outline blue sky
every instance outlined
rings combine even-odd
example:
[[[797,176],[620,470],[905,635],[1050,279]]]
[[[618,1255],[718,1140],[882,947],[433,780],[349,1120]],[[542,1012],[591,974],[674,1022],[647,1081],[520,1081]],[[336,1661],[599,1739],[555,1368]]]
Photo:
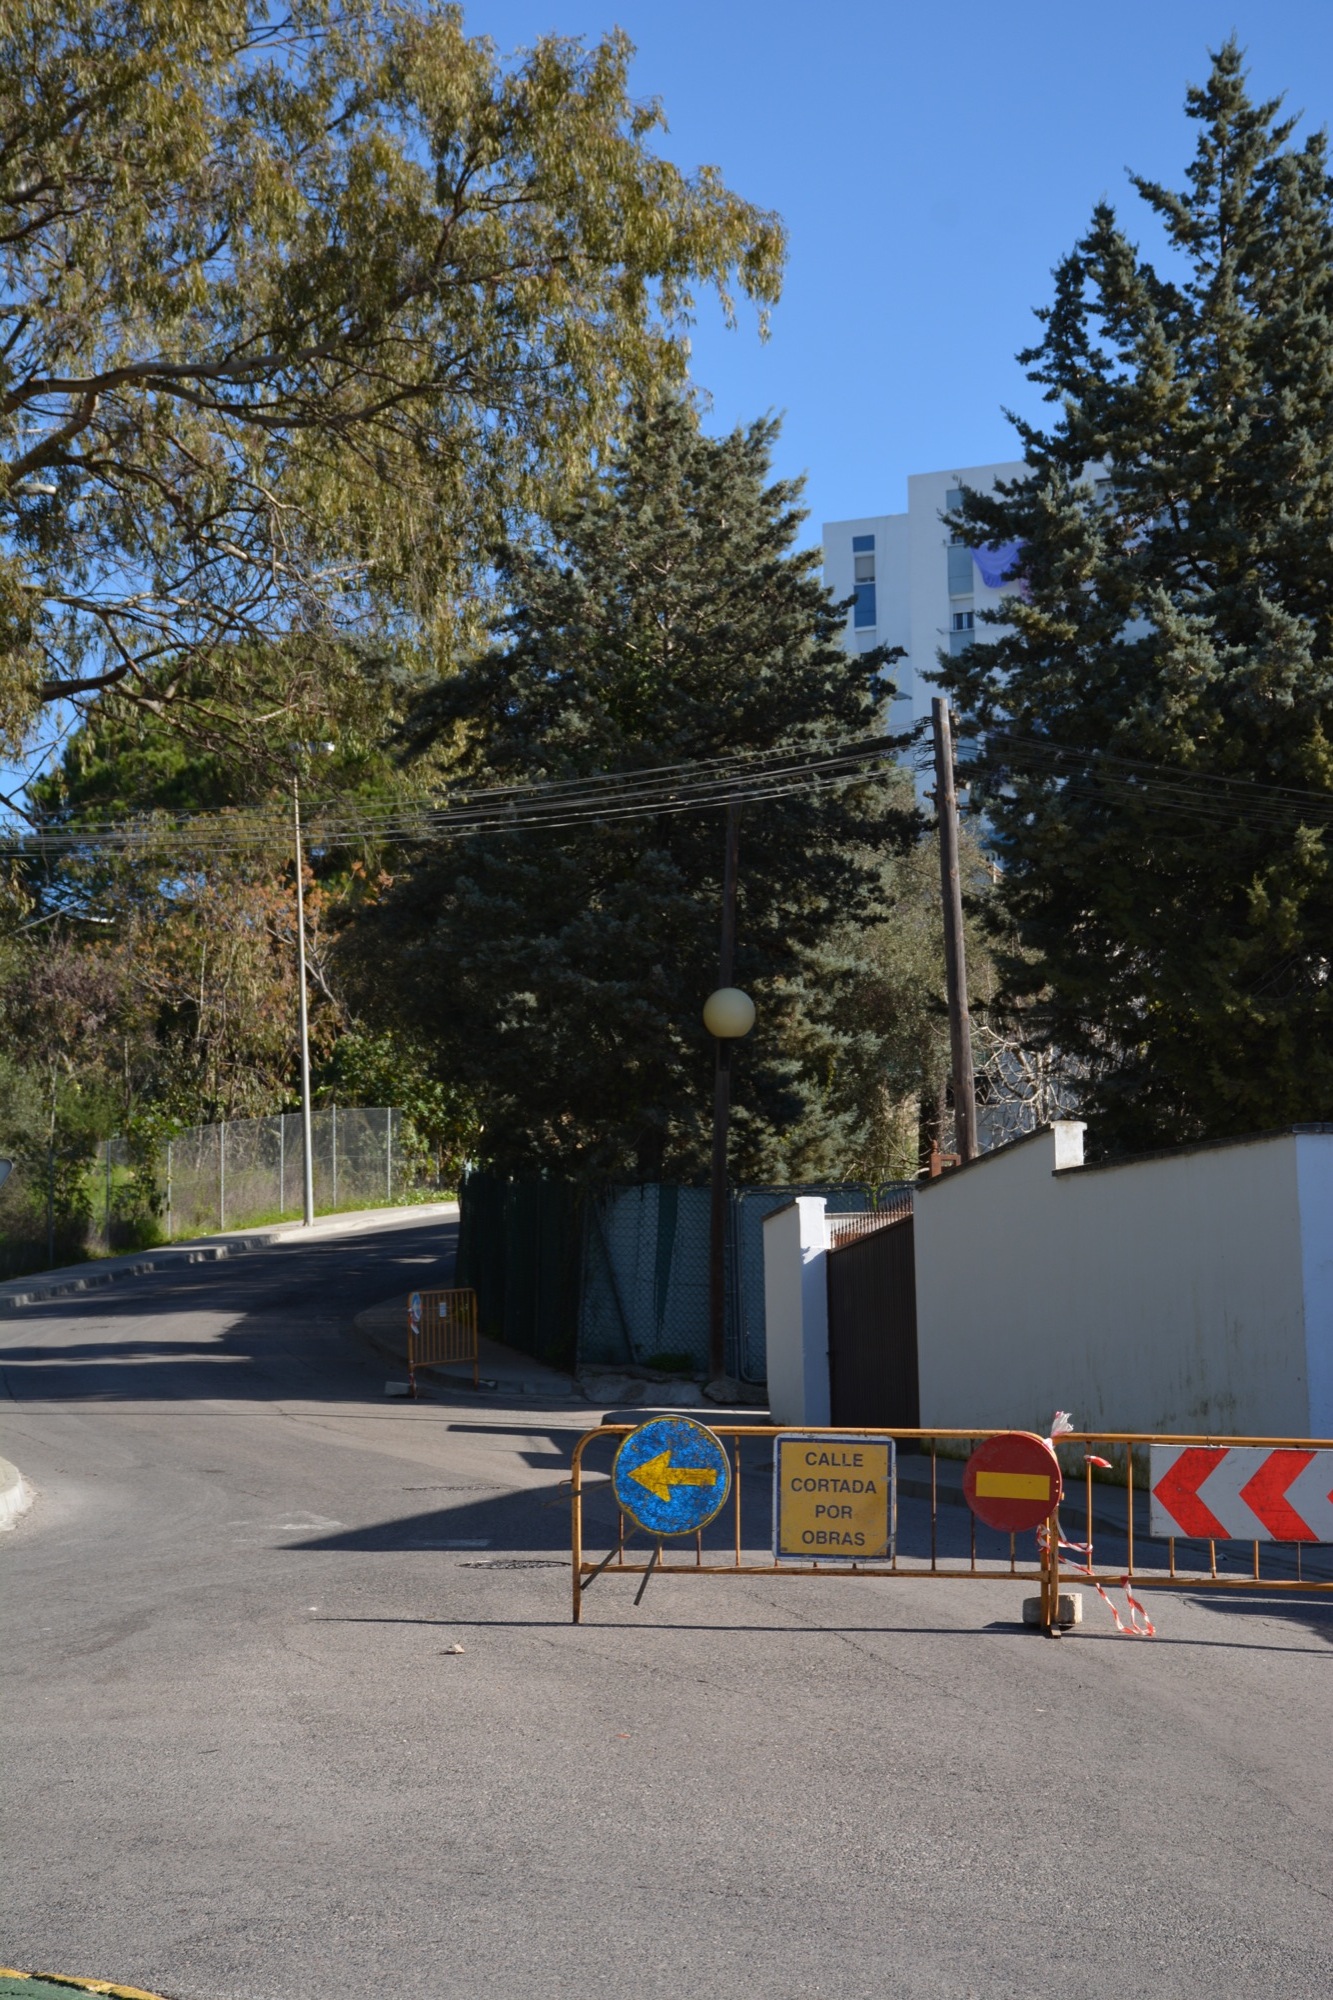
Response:
[[[1147,0],[922,4],[849,0],[498,0],[465,8],[466,26],[509,50],[548,30],[591,38],[619,24],[635,43],[634,94],[661,98],[671,129],[662,149],[683,166],[715,163],[736,192],[783,215],[791,236],[789,274],[768,345],[761,348],[749,320],[729,336],[714,311],[702,313],[695,340],[695,377],[714,395],[713,423],[724,428],[772,409],[785,413],[779,470],[807,473],[812,537],[822,520],[903,508],[907,474],[1017,455],[1003,407],[1034,407],[1014,352],[1029,343],[1054,263],[1077,240],[1097,199],[1109,196],[1137,237],[1147,225],[1126,168],[1179,185],[1194,129],[1182,112],[1186,84],[1206,79],[1209,52],[1234,30],[1248,51],[1252,90],[1306,114],[1301,131],[1333,122],[1333,0]]]

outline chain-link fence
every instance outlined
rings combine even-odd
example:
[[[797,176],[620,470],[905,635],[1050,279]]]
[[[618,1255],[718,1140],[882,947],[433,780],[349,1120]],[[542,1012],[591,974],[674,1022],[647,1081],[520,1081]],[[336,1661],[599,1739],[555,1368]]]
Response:
[[[88,1149],[84,1147],[76,1153],[53,1147],[11,1159],[0,1192],[0,1280],[23,1275],[86,1256],[91,1214]]]
[[[0,1280],[171,1240],[300,1217],[304,1210],[301,1115],[289,1113],[258,1120],[238,1120],[186,1129],[156,1148],[118,1137],[69,1149],[54,1145],[14,1159],[0,1187]],[[331,1107],[312,1114],[313,1200],[316,1213],[395,1205],[421,1197],[425,1162],[400,1111],[382,1107]]]
[[[290,1113],[261,1119],[233,1121],[187,1129],[170,1140],[165,1152],[163,1226],[168,1238],[187,1237],[301,1215],[304,1203],[301,1115]],[[313,1204],[317,1213],[395,1204],[405,1199],[415,1184],[417,1162],[405,1154],[401,1112],[387,1108],[334,1108],[312,1113]]]

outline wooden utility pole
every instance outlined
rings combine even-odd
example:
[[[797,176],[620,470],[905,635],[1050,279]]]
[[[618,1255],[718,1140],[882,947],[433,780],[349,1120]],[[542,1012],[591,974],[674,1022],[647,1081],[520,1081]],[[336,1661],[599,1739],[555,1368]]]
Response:
[[[934,697],[932,704],[936,782],[935,796],[939,837],[956,1150],[963,1163],[978,1157],[976,1105],[967,988],[952,725],[947,699]]]
[[[709,1335],[709,1381],[719,1380],[725,1373],[725,1327],[726,1315],[725,1244],[727,1213],[727,1157],[731,1080],[732,1040],[717,1036],[710,1197]],[[727,808],[718,988],[731,987],[734,975],[740,803],[734,800]]]

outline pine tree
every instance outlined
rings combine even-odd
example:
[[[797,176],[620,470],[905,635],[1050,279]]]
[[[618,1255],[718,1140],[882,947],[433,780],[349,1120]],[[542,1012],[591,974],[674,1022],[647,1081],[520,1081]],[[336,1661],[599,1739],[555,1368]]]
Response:
[[[979,736],[1006,911],[1033,957],[1015,972],[1014,992],[1041,997],[1048,1036],[1087,1074],[1095,1134],[1108,1149],[1238,1133],[1333,1116],[1333,884],[1328,839],[1333,727],[1333,199],[1323,133],[1297,146],[1277,103],[1251,102],[1235,41],[1215,55],[1209,82],[1186,97],[1198,141],[1183,193],[1132,179],[1167,242],[1160,270],[1137,250],[1106,204],[1057,273],[1040,343],[1021,358],[1058,412],[1048,426],[1020,424],[1028,472],[992,496],[969,494],[954,525],[971,543],[1021,543],[1021,585],[1001,612],[1007,627],[944,668],[957,705]]]
[[[416,747],[456,745],[450,777],[505,784],[651,769],[780,745],[811,750],[875,733],[885,692],[883,652],[849,656],[839,643],[843,615],[821,586],[817,551],[795,552],[799,487],[769,480],[772,421],[711,441],[686,403],[671,399],[634,418],[601,479],[557,526],[545,554],[509,548],[500,566],[511,609],[488,652],[438,689],[416,725]],[[716,978],[724,837],[722,811],[620,819],[484,838],[421,853],[352,931],[348,948],[382,1015],[432,1043],[441,1075],[466,1087],[481,1109],[483,1159],[506,1170],[545,1165],[576,1174],[695,1175],[706,1169],[713,1053],[699,1011]],[[748,1177],[835,1170],[847,1149],[848,1117],[831,1108],[838,973],[809,988],[816,949],[874,903],[877,853],[909,837],[917,821],[900,772],[845,786],[746,803],[741,825],[737,981],[755,995],[759,1022],[735,1065],[735,1165]]]

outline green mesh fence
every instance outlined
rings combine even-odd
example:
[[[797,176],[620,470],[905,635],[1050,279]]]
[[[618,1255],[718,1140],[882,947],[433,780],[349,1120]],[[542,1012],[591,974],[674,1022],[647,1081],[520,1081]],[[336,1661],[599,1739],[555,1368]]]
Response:
[[[511,1179],[477,1172],[462,1185],[457,1282],[477,1289],[482,1333],[558,1366],[623,1369],[671,1366],[702,1375],[708,1360],[709,1189],[652,1182],[587,1190],[554,1178]],[[730,1194],[726,1243],[727,1370],[740,1381],[764,1381],[763,1218],[799,1195],[823,1195],[842,1211],[864,1211],[901,1188],[839,1183],[735,1188]]]

